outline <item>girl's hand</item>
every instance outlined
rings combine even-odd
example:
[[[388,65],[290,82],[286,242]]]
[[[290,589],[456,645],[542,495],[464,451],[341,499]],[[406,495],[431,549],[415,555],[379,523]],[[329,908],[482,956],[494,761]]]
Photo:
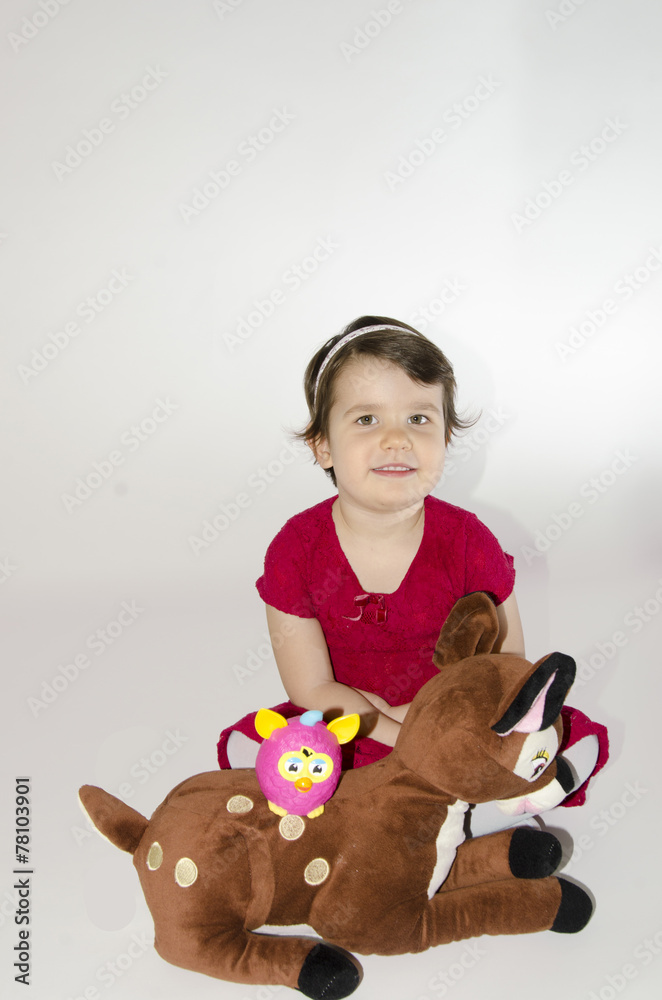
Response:
[[[381,713],[391,717],[391,706],[383,698],[376,694],[355,687],[354,690],[368,701]]]
[[[373,705],[382,714],[396,722],[401,724],[406,716],[410,703],[398,706],[391,706],[381,697],[371,692],[356,688],[355,690]]]
[[[404,720],[411,703],[406,704],[389,708],[388,715],[395,721],[401,724]]]

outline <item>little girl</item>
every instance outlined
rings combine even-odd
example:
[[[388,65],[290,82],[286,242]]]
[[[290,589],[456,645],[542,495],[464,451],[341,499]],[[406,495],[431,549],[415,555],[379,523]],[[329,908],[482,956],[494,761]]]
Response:
[[[363,720],[347,766],[359,767],[384,757],[393,746],[413,696],[437,672],[431,658],[442,625],[455,602],[467,593],[486,590],[496,604],[500,627],[497,651],[524,654],[523,634],[515,596],[513,560],[476,516],[431,496],[442,475],[446,447],[455,431],[470,425],[455,414],[455,378],[447,358],[432,342],[406,324],[383,317],[361,317],[331,339],[311,359],[304,378],[310,421],[301,436],[335,485],[338,494],[291,518],[270,544],[257,588],[267,607],[267,619],[277,664],[289,701],[275,708],[287,718],[315,708],[331,717],[357,712]],[[575,757],[575,789],[607,759],[606,731],[572,709],[565,712],[565,745],[576,744]],[[217,752],[221,768],[253,766],[259,743],[252,713],[221,734]]]

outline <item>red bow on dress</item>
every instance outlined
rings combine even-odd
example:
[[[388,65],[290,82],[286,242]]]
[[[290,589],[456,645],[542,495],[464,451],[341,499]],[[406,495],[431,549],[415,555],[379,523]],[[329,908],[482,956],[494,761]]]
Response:
[[[371,621],[377,624],[381,624],[385,623],[387,616],[387,611],[385,603],[385,599],[383,595],[369,594],[362,594],[354,597],[354,604],[360,609],[357,615],[353,616],[342,616],[349,620],[356,621],[362,620],[365,621]],[[373,613],[364,614],[369,607]],[[374,609],[370,608],[371,605],[377,605]]]

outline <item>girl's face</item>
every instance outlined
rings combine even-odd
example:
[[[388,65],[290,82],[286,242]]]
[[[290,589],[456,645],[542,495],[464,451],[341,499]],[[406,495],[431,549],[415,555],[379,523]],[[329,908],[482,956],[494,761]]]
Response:
[[[378,358],[366,357],[351,361],[342,369],[336,381],[334,400],[330,413],[328,437],[321,439],[313,449],[317,460],[323,468],[333,467],[340,498],[369,511],[393,512],[419,506],[440,480],[445,459],[445,432],[443,412],[443,388],[439,385],[421,385],[411,379],[401,367]]]

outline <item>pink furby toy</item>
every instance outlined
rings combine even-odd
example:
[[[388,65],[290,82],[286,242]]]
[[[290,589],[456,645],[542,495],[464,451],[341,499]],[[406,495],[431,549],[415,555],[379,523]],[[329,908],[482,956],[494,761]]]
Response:
[[[268,801],[269,808],[278,815],[284,816],[289,814],[314,818],[324,813],[324,803],[334,794],[341,774],[341,745],[354,738],[361,720],[357,714],[342,716],[324,725],[322,711],[312,710],[289,720],[269,709],[260,709],[255,720],[255,728],[263,740],[256,759],[256,775],[261,789]]]

